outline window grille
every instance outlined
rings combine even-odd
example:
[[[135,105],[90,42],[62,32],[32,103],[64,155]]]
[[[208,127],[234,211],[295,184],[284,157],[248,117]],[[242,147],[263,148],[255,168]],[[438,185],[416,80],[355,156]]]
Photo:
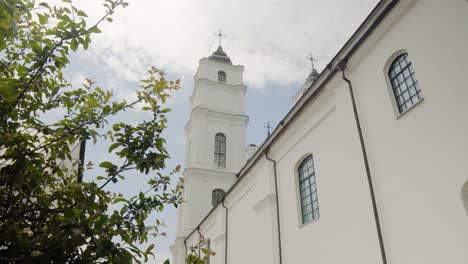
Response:
[[[222,189],[216,189],[212,191],[212,206],[216,206],[220,201],[221,203],[222,198],[224,197],[225,193]]]
[[[226,81],[226,73],[223,71],[219,71],[218,74],[218,81],[221,82],[225,83]]]
[[[216,167],[226,168],[226,138],[223,134],[219,133],[215,135],[215,140],[214,159],[214,163]]]
[[[388,75],[392,88],[395,98],[399,113],[403,113],[420,100],[422,99],[421,92],[418,81],[415,76],[415,72],[412,64],[408,57],[408,53],[404,53],[396,58],[392,63],[389,70]]]
[[[309,156],[301,163],[298,169],[299,182],[300,198],[301,203],[302,223],[304,224],[310,222],[319,218],[319,209],[315,176],[315,173],[312,156]]]

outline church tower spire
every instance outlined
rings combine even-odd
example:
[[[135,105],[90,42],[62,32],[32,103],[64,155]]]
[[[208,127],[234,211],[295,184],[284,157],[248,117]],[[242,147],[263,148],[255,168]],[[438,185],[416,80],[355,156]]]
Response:
[[[311,65],[312,67],[311,72],[308,77],[307,76],[306,82],[310,82],[311,85],[317,78],[318,78],[319,74],[316,69],[314,63],[316,60],[311,53],[307,58],[309,61],[310,59]]]
[[[312,66],[310,74],[309,74],[301,88],[297,93],[292,99],[293,103],[297,103],[302,96],[311,85],[317,80],[320,75],[316,69],[315,66],[314,62],[317,60],[311,54],[306,58],[311,62],[311,66]]]
[[[191,105],[191,116],[185,128],[186,132],[186,154],[185,161],[183,198],[185,202],[178,209],[177,237],[176,242],[171,248],[173,255],[176,264],[186,263],[183,259],[185,251],[183,241],[188,235],[220,200],[236,180],[236,174],[246,162],[246,127],[249,119],[245,112],[244,106],[246,87],[243,82],[243,75],[244,67],[240,65],[233,65],[231,60],[223,50],[221,45],[210,56],[200,59],[198,68],[194,78],[194,89],[190,99]]]

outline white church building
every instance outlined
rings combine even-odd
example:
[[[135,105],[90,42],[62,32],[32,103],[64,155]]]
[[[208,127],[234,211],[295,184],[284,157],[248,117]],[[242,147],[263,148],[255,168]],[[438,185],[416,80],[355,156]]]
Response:
[[[220,46],[210,57],[201,59],[194,80],[194,90],[190,100],[193,109],[186,130],[187,142],[184,177],[184,203],[179,207],[176,240],[171,248],[174,264],[183,264],[189,248],[203,238],[209,241],[209,248],[217,254],[210,258],[210,264],[289,264],[316,263],[387,264],[468,264],[468,0],[382,0],[320,74],[313,72],[295,98],[295,104],[260,147],[246,145],[246,127],[249,119],[244,107],[246,88],[243,81],[244,66],[234,65]]]

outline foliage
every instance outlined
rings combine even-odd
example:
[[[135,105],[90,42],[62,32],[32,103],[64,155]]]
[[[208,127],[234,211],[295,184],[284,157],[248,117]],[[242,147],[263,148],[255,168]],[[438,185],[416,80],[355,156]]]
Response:
[[[208,244],[210,242],[206,241],[202,235],[199,242],[199,243],[189,247],[190,252],[187,256],[186,260],[186,264],[205,264],[209,263],[209,260],[211,256],[216,256],[215,252],[211,251],[211,250]]]
[[[71,0],[62,0],[53,6],[47,3],[30,0],[0,0],[0,222],[0,262],[21,263],[130,263],[145,260],[153,254],[154,244],[143,250],[140,245],[147,242],[150,235],[165,235],[158,229],[162,224],[159,220],[149,226],[147,219],[151,213],[162,211],[166,205],[176,205],[181,202],[179,185],[174,190],[169,187],[171,176],[180,170],[177,166],[168,176],[161,173],[169,157],[161,134],[166,126],[166,113],[170,110],[163,106],[171,91],[179,88],[179,81],[169,81],[165,79],[165,73],[155,68],[149,70],[146,78],[142,80],[134,101],[116,100],[112,93],[98,86],[89,78],[81,87],[72,87],[61,72],[69,62],[69,54],[79,49],[86,50],[103,22],[112,22],[111,16],[117,8],[128,6],[123,0],[104,0],[105,12],[97,22],[89,26],[86,13],[72,5]],[[108,160],[113,154],[119,162],[102,161],[99,165],[106,172],[95,181],[78,181],[77,170],[61,165],[64,160],[72,161],[71,148],[85,138],[94,143],[103,140],[110,140]],[[110,186],[135,170],[149,177],[147,189],[135,197],[127,197],[109,190]],[[117,123],[108,125],[108,118],[135,107],[140,107],[151,114],[152,118],[136,124]],[[47,122],[44,116],[60,111],[67,113],[60,120]],[[91,169],[93,164],[77,164],[84,169]]]

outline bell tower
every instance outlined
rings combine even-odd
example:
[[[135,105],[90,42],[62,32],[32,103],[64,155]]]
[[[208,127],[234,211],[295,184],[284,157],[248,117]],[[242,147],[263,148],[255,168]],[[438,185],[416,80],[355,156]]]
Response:
[[[246,127],[249,119],[244,110],[246,87],[243,83],[243,75],[244,67],[240,65],[233,65],[230,59],[220,45],[214,53],[208,57],[200,59],[198,68],[194,78],[194,90],[190,98],[191,108],[190,118],[185,128],[186,132],[186,145],[183,198],[185,202],[178,208],[178,218],[175,244],[171,248],[173,255],[173,260],[177,264],[185,263],[184,258],[185,250],[183,242],[186,237],[219,201],[224,194],[236,180],[236,174],[246,162],[245,148],[246,144]]]

